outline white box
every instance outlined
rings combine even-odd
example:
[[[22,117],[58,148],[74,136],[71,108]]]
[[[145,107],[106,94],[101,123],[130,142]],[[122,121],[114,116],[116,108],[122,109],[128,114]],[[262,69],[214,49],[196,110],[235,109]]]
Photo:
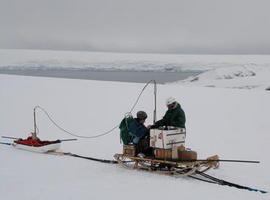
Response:
[[[150,146],[154,148],[171,149],[174,147],[177,147],[185,144],[186,132],[185,128],[173,128],[168,130],[156,129],[151,129],[150,132]]]

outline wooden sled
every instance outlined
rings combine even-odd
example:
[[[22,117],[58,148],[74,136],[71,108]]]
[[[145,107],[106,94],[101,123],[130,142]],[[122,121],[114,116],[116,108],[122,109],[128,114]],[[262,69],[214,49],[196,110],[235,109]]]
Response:
[[[142,158],[140,157],[127,155],[125,154],[115,154],[114,157],[119,164],[126,168],[131,169],[145,170],[147,171],[159,173],[172,176],[178,177],[187,176],[195,174],[199,172],[202,173],[208,171],[209,169],[216,168],[219,166],[218,157],[217,155],[209,157],[205,160],[189,160],[185,161],[173,160],[162,160],[149,157]]]

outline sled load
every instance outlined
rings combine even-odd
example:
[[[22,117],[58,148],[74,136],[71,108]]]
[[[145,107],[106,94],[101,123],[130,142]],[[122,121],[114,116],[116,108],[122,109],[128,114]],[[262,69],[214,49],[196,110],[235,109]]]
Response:
[[[34,152],[43,153],[55,151],[59,149],[61,144],[61,141],[59,140],[50,141],[46,140],[40,140],[39,138],[35,138],[35,139],[31,136],[25,139],[20,139],[14,140],[13,144],[12,144],[15,148],[25,150]]]
[[[196,173],[200,172],[204,172],[212,168],[217,168],[219,165],[219,159],[217,155],[211,156],[204,160],[197,160],[197,152],[191,150],[185,147],[185,143],[186,133],[185,128],[168,127],[164,128],[163,127],[156,129],[150,129],[150,139],[149,143],[152,150],[152,155],[142,157],[138,151],[136,146],[132,144],[126,145],[123,146],[123,154],[115,154],[114,158],[116,159],[118,163],[128,168],[159,172],[165,174],[176,176],[187,176]]]

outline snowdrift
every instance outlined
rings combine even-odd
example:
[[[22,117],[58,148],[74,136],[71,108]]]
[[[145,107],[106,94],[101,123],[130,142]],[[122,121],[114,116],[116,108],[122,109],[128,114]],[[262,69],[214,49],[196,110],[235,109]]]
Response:
[[[213,87],[233,88],[240,89],[253,89],[266,90],[270,90],[270,66],[258,66],[254,64],[252,65],[240,66],[228,67],[224,67],[210,70],[201,74],[197,76],[191,77],[183,81],[179,81],[179,83],[183,83],[185,85]]]

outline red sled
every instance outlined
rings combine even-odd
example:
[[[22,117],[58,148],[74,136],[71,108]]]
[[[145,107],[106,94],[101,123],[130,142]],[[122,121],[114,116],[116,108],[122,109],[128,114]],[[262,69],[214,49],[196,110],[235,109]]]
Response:
[[[44,153],[58,150],[59,149],[61,145],[61,141],[60,140],[50,141],[43,141],[38,138],[37,139],[33,139],[31,136],[26,139],[19,139],[14,141],[13,144],[14,147],[20,149],[35,152]]]

